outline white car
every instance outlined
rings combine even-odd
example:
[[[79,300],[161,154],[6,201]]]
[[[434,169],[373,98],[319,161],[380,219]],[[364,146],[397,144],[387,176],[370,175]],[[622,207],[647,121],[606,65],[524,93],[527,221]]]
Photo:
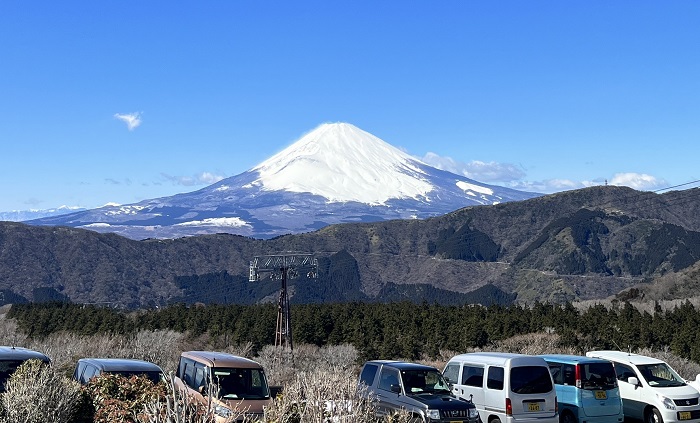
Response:
[[[672,422],[693,423],[700,422],[700,395],[697,389],[690,386],[665,362],[655,358],[619,351],[590,351],[585,355],[611,361],[614,366],[622,399],[625,417],[643,420],[646,423],[668,423]]]

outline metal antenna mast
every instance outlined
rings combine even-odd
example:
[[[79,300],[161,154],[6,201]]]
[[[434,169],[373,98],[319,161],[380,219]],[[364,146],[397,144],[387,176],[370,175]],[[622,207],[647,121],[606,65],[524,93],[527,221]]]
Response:
[[[298,254],[291,253],[287,254],[255,256],[250,263],[250,272],[249,281],[253,282],[261,280],[261,274],[268,274],[271,280],[281,279],[281,288],[278,303],[278,310],[275,339],[275,347],[279,346],[288,347],[290,351],[293,350],[291,319],[291,315],[289,303],[289,298],[287,290],[287,281],[298,277],[301,272],[306,272],[307,277],[312,278],[317,278],[317,259],[311,254]]]

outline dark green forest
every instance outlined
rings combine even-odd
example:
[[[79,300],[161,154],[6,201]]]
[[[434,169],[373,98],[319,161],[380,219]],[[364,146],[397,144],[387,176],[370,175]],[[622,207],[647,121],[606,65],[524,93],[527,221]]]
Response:
[[[628,349],[669,347],[676,355],[700,362],[700,313],[689,301],[666,311],[657,305],[653,314],[641,312],[628,302],[615,302],[611,309],[599,304],[580,312],[572,304],[560,305],[537,303],[530,307],[493,305],[488,307],[468,304],[458,306],[408,302],[386,303],[349,302],[330,304],[301,304],[292,306],[293,342],[321,345],[353,344],[360,353],[360,359],[436,357],[441,350],[460,351],[475,347],[487,347],[490,343],[517,335],[547,331],[559,334],[561,346],[579,348],[582,352],[591,349]],[[84,335],[103,333],[128,334],[141,330],[170,330],[191,334],[193,338],[204,335],[215,345],[251,343],[256,350],[265,345],[273,344],[277,310],[276,304],[252,305],[191,305],[179,304],[157,309],[128,312],[103,307],[54,302],[13,305],[7,316],[16,320],[21,331],[34,338],[45,337],[55,332],[66,331]]]

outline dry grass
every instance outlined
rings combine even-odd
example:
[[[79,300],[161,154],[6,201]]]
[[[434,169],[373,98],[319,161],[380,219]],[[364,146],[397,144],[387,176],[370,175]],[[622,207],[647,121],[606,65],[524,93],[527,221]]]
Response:
[[[70,422],[77,407],[80,396],[80,386],[75,382],[71,381],[51,367],[37,360],[29,360],[15,372],[6,384],[6,393],[0,397],[3,412],[0,421],[4,423],[59,423]]]

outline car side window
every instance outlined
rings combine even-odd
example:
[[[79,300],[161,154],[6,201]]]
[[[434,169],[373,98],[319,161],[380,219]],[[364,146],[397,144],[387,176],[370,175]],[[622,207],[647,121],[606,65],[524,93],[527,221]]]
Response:
[[[503,390],[504,384],[504,367],[491,366],[488,370],[487,383],[487,388],[495,390]]]
[[[483,382],[484,368],[475,366],[467,365],[462,366],[462,385],[472,386],[477,387],[483,387]]]
[[[378,369],[378,366],[374,364],[366,364],[363,369],[360,376],[360,382],[361,382],[368,386],[372,386],[374,380]]]
[[[564,385],[570,385],[572,386],[576,384],[575,365],[565,364],[562,367],[562,380]]]
[[[74,375],[74,379],[78,381],[82,381],[81,376],[85,369],[85,363],[81,362],[79,362],[75,370]]]
[[[399,385],[399,374],[397,370],[385,367],[383,367],[380,373],[380,379],[379,388],[387,391],[391,391],[391,385]]]
[[[549,369],[552,376],[553,381],[555,384],[562,385],[563,383],[563,378],[562,367],[561,363],[550,363],[552,362],[548,363]]]
[[[193,388],[197,390],[201,387],[206,387],[206,378],[207,374],[206,370],[206,366],[200,363],[195,363],[194,370],[195,370],[194,375],[194,384]]]
[[[82,383],[87,384],[91,378],[95,376],[99,373],[97,368],[89,364],[85,365],[85,369],[81,378]]]
[[[617,363],[613,363],[616,374],[617,379],[626,383],[629,377],[637,377],[635,371],[629,366],[623,364]]]
[[[459,380],[459,365],[455,363],[447,365],[443,372],[444,377],[449,383],[456,384]]]
[[[194,385],[194,361],[187,359],[182,359],[180,365],[179,371],[181,372],[181,378],[186,385],[194,389],[198,388]]]

